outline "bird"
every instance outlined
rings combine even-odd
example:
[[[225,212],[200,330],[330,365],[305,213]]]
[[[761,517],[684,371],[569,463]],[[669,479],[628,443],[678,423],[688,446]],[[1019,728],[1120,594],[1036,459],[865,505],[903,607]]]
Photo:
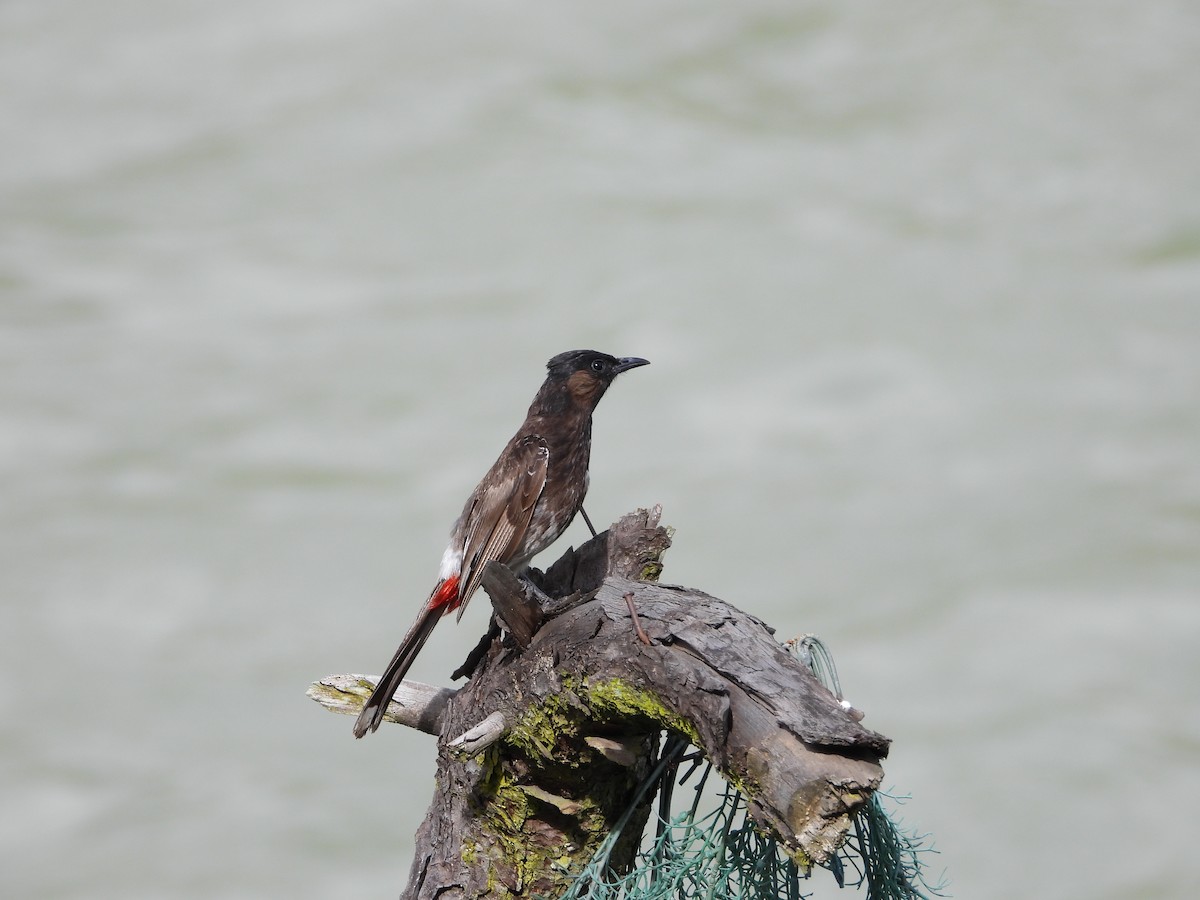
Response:
[[[442,616],[457,611],[460,620],[489,562],[500,561],[519,576],[535,555],[552,544],[565,531],[581,508],[588,488],[593,411],[615,378],[624,372],[650,363],[639,356],[619,358],[593,350],[574,350],[558,354],[548,361],[546,378],[530,404],[525,420],[468,498],[453,528],[441,561],[438,580],[356,720],[353,731],[356,739],[378,729],[392,696]]]

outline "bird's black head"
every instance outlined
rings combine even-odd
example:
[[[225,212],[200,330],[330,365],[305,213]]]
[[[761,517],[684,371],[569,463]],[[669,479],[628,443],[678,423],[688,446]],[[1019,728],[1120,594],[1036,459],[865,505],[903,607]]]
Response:
[[[593,409],[617,375],[630,369],[649,364],[648,360],[634,357],[618,358],[594,350],[574,350],[559,354],[547,362],[548,373],[547,384],[561,384],[576,405],[589,409]]]
[[[573,350],[558,354],[547,362],[547,368],[551,376],[566,379],[578,372],[584,372],[595,378],[611,382],[616,375],[629,369],[649,364],[648,360],[632,357],[619,359],[605,353],[591,350]]]

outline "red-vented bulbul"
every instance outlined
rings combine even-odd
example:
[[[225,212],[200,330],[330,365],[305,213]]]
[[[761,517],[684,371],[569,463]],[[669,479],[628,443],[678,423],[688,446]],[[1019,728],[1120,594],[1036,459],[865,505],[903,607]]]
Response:
[[[564,532],[581,507],[588,487],[592,413],[612,381],[620,373],[649,363],[644,358],[617,358],[597,351],[579,350],[558,354],[547,363],[548,375],[529,408],[525,421],[468,499],[454,527],[442,560],[438,581],[353,726],[356,738],[379,728],[390,699],[441,617],[457,609],[459,619],[478,586],[485,566],[495,559],[520,574],[536,554],[550,545]]]

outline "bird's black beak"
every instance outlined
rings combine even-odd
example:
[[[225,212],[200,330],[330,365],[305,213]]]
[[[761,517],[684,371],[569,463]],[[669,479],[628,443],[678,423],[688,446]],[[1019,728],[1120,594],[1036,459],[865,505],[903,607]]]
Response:
[[[648,365],[649,361],[642,358],[631,357],[619,359],[616,366],[612,370],[614,375],[638,367]]]

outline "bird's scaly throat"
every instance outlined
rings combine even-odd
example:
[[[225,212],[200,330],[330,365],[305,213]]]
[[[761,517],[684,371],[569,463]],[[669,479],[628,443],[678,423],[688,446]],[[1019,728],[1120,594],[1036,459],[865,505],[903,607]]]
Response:
[[[590,460],[592,418],[590,410],[582,410],[575,407],[568,421],[562,416],[530,415],[526,423],[527,427],[522,429],[522,434],[537,434],[547,442],[549,461],[546,490],[553,491],[557,489],[558,482],[576,472],[587,472]]]

